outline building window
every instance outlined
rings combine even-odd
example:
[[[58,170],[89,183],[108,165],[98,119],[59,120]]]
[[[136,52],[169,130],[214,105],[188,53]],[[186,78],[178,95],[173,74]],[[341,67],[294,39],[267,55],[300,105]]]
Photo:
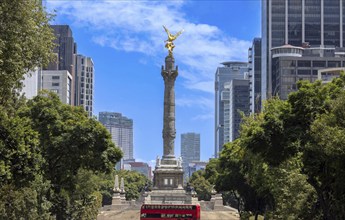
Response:
[[[341,66],[341,62],[339,61],[329,61],[328,63],[328,67],[340,67]]]
[[[164,179],[164,185],[168,185],[168,179]]]
[[[59,83],[52,83],[52,86],[59,86]]]
[[[326,62],[324,61],[313,61],[313,66],[316,67],[326,67]]]
[[[311,61],[307,60],[299,60],[298,63],[298,67],[311,67]]]
[[[56,80],[60,79],[60,76],[52,76],[53,81],[54,80]]]

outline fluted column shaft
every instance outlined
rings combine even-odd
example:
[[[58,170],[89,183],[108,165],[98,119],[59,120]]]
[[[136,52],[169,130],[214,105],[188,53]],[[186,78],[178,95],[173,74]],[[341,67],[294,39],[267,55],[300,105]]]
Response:
[[[164,90],[164,103],[163,126],[163,145],[164,150],[163,154],[163,158],[175,158],[174,151],[174,141],[176,136],[175,121],[175,93],[174,88],[176,77],[177,79],[178,72],[177,68],[174,70],[174,60],[173,56],[168,55],[165,59],[165,69],[163,66],[161,74],[164,80],[165,89]]]

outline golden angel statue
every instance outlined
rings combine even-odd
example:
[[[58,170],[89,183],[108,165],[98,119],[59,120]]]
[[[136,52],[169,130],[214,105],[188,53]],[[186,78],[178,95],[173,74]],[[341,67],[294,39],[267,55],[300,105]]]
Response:
[[[168,39],[164,42],[166,43],[165,46],[168,50],[169,52],[169,56],[172,56],[172,52],[175,46],[173,42],[184,30],[179,31],[179,32],[174,35],[171,34],[167,28],[163,25],[163,27],[166,32],[168,36]]]

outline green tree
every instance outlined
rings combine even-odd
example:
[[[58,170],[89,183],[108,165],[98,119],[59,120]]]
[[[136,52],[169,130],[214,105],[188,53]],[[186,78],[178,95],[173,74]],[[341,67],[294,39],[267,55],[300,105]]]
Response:
[[[302,173],[302,167],[301,153],[295,157],[290,158],[282,163],[277,167],[267,167],[267,168],[264,174],[264,184],[266,189],[272,196],[273,200],[272,202],[273,206],[271,210],[267,210],[266,215],[271,217],[273,219],[319,219],[320,212],[318,210],[316,206],[317,200],[316,190],[307,182],[307,175]],[[264,185],[255,185],[256,188],[262,188]]]
[[[54,36],[48,22],[52,18],[42,8],[37,0],[19,0],[15,1],[5,0],[0,2],[0,148],[0,219],[50,219],[53,214],[55,219],[94,219],[101,201],[100,186],[97,181],[99,173],[109,173],[122,155],[121,151],[112,144],[109,132],[98,122],[94,119],[89,119],[84,111],[80,108],[62,105],[57,96],[43,91],[39,96],[27,103],[25,99],[19,97],[17,93],[21,87],[21,80],[29,71],[46,65],[52,59],[54,45],[53,40]]]
[[[153,184],[152,183],[147,177],[142,174],[135,171],[121,170],[117,171],[116,171],[114,175],[118,175],[119,176],[119,180],[121,180],[121,178],[124,178],[124,185],[126,193],[125,196],[126,196],[126,200],[130,200],[134,199],[135,200],[139,198],[141,192],[144,188],[146,186],[150,186]],[[112,183],[112,188],[114,185],[114,178],[113,176]]]
[[[265,216],[277,219],[322,219],[344,219],[344,205],[343,168],[344,155],[342,143],[344,142],[342,120],[345,104],[339,100],[344,100],[345,75],[341,73],[340,77],[325,85],[318,81],[314,83],[303,81],[298,82],[298,91],[290,94],[287,101],[276,99],[268,100],[262,113],[245,118],[242,125],[239,139],[225,147],[220,158],[220,165],[224,170],[220,172],[216,187],[223,188],[236,186],[236,191],[242,199],[250,190],[244,191],[241,187],[247,186],[255,192],[260,197],[264,196],[266,203]],[[250,204],[243,198],[244,206]],[[237,180],[238,185],[231,182]]]
[[[343,72],[338,78],[334,79],[331,83],[323,84],[319,81],[312,83],[303,81],[298,84],[298,91],[290,95],[288,101],[292,107],[291,116],[290,120],[295,122],[295,136],[300,139],[303,165],[303,172],[307,175],[309,183],[313,186],[317,193],[318,199],[318,203],[322,211],[323,218],[328,219],[340,219],[345,217],[344,211],[344,199],[337,199],[339,194],[341,196],[345,189],[341,183],[344,180],[340,178],[343,174],[342,165],[338,166],[339,162],[345,159],[344,154],[341,153],[343,146],[339,143],[342,143],[342,125],[338,123],[343,120],[342,113],[345,104],[339,100],[344,99],[345,75]],[[338,150],[333,151],[334,148]]]
[[[211,160],[207,163],[204,176],[209,182],[211,185],[215,185],[219,174],[219,168],[220,170],[219,164],[219,160],[215,159],[209,159]]]
[[[54,36],[48,22],[52,17],[46,13],[38,3],[38,1],[30,0],[18,0],[14,1],[10,0],[2,0],[0,4],[0,83],[0,105],[4,105],[11,100],[12,96],[21,85],[20,81],[27,72],[37,67],[43,66],[49,63],[53,56],[52,52],[54,45],[53,40]]]
[[[49,200],[53,203],[52,211],[57,215],[57,219],[62,219],[69,218],[73,205],[74,198],[73,197],[78,182],[75,178],[80,169],[90,170],[96,172],[105,172],[110,173],[117,162],[122,156],[122,152],[112,143],[110,134],[103,125],[94,119],[90,119],[82,108],[78,107],[72,107],[68,105],[62,104],[56,94],[43,91],[37,96],[28,102],[28,108],[23,109],[20,114],[24,117],[28,117],[32,119],[32,126],[35,131],[39,133],[39,138],[40,150],[45,162],[42,166],[44,173],[44,177],[51,182],[53,192],[50,196]]]
[[[15,185],[17,187],[21,187],[28,186],[35,178],[36,174],[40,172],[40,168],[43,163],[43,160],[39,148],[39,144],[38,133],[32,129],[30,119],[26,118],[22,118],[16,114],[9,114],[4,108],[0,106],[0,185],[11,184]]]
[[[345,91],[340,91],[337,98],[330,102],[329,112],[318,116],[311,126],[311,133],[312,140],[305,146],[304,161],[304,170],[309,177],[309,181],[317,191],[319,200],[325,219],[345,219],[345,187],[344,183],[345,179]]]
[[[241,139],[238,139],[233,142],[225,145],[219,159],[219,167],[222,168],[216,181],[216,190],[220,192],[230,192],[231,196],[237,200],[238,209],[242,218],[249,213],[254,213],[256,217],[265,212],[266,205],[268,205],[272,195],[267,191],[265,185],[260,188],[255,188],[255,183],[263,183],[262,173],[265,168],[261,163],[259,167],[252,164],[260,164],[255,160],[249,160],[247,157],[245,148],[242,147]],[[254,179],[249,173],[249,167],[257,169],[258,174]]]
[[[0,106],[0,195],[0,219],[49,219],[51,203],[47,199],[50,187],[50,182],[43,179],[41,170],[44,160],[41,154],[39,144],[39,134],[31,128],[31,119],[20,117],[13,105],[11,111]],[[23,108],[25,108],[25,103],[21,103]]]
[[[213,187],[210,183],[205,177],[205,171],[200,170],[193,173],[189,181],[190,184],[194,189],[197,194],[199,200],[203,200],[208,201],[211,199],[211,195]]]
[[[72,194],[72,201],[71,208],[72,212],[71,219],[79,219],[81,220],[86,219],[96,219],[97,217],[99,207],[101,207],[102,203],[102,196],[100,192],[101,185],[100,184],[102,177],[89,170],[80,169],[75,177],[75,181],[76,185],[75,189]]]

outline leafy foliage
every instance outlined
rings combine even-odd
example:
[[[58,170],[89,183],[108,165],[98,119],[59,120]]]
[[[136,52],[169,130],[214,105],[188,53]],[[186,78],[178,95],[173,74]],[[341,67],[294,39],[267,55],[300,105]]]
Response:
[[[57,96],[47,92],[43,92],[33,100],[27,101],[24,97],[19,97],[17,93],[21,87],[21,81],[28,71],[46,65],[53,56],[53,34],[48,22],[52,17],[44,12],[37,0],[3,0],[0,4],[0,145],[0,219],[95,219],[102,200],[100,193],[102,178],[113,170],[115,164],[122,156],[121,151],[112,144],[109,132],[96,120],[88,118],[83,109],[64,105],[59,100]]]
[[[144,188],[146,186],[150,187],[152,184],[151,180],[150,180],[145,176],[142,174],[135,171],[121,170],[117,171],[116,171],[114,175],[118,175],[119,176],[119,180],[121,180],[121,178],[124,178],[124,185],[126,193],[125,196],[126,196],[126,200],[135,200],[139,198],[140,194],[140,193]],[[114,181],[114,177],[112,180]]]
[[[197,194],[198,198],[198,200],[203,200],[208,201],[211,199],[211,195],[213,187],[212,186],[209,181],[205,178],[205,171],[200,170],[193,173],[189,181],[190,184],[194,189]]]
[[[32,129],[30,123],[32,122],[27,118],[21,118],[16,114],[11,116],[4,108],[0,106],[0,184],[12,184],[18,187],[25,186],[35,179],[35,175],[40,172],[40,168],[43,163],[43,159],[40,153],[38,137],[38,133]]]
[[[320,115],[311,125],[311,141],[305,146],[304,162],[305,166],[304,169],[309,177],[309,181],[317,191],[324,216],[328,219],[341,219],[345,218],[345,189],[344,185],[345,177],[345,116],[345,94],[343,90],[339,94],[337,99],[331,101],[329,113]]]
[[[100,188],[91,181],[87,181],[80,176],[80,171],[85,176],[94,177],[89,172],[105,172],[110,173],[116,163],[122,156],[122,152],[112,143],[110,134],[101,124],[94,119],[90,119],[82,108],[69,106],[62,104],[56,94],[50,93],[43,91],[36,97],[28,102],[28,107],[19,112],[24,117],[32,118],[32,126],[39,134],[39,141],[42,154],[45,162],[42,167],[44,177],[51,182],[53,193],[50,198],[53,204],[52,210],[59,217],[64,218],[68,218],[77,211],[86,214],[77,207],[83,207],[87,206],[94,207],[94,201],[100,206],[101,196],[96,193]],[[86,190],[86,194],[81,192],[80,199],[78,193],[81,189]],[[78,188],[80,183],[87,184]],[[97,208],[93,211],[97,214]],[[94,195],[91,197],[86,195]]]
[[[218,175],[216,182],[216,190],[230,192],[235,196],[239,195],[239,208],[243,217],[247,216],[246,212],[256,215],[263,214],[268,218],[277,219],[345,219],[344,202],[345,189],[344,185],[345,137],[344,127],[345,123],[345,73],[338,78],[334,79],[331,83],[323,84],[319,81],[312,83],[305,81],[298,82],[298,91],[290,94],[288,100],[284,101],[275,98],[267,101],[263,112],[244,118],[239,138],[233,142],[226,145],[219,158]]]
[[[54,36],[48,22],[51,18],[51,16],[46,14],[38,4],[38,1],[30,0],[19,0],[15,1],[9,0],[2,0],[0,4],[0,80],[1,84],[0,89],[0,104],[3,105],[8,102],[15,90],[16,89],[21,87],[20,81],[27,72],[34,69],[34,68],[48,64],[52,57],[53,57],[52,50],[54,46],[53,40]]]

